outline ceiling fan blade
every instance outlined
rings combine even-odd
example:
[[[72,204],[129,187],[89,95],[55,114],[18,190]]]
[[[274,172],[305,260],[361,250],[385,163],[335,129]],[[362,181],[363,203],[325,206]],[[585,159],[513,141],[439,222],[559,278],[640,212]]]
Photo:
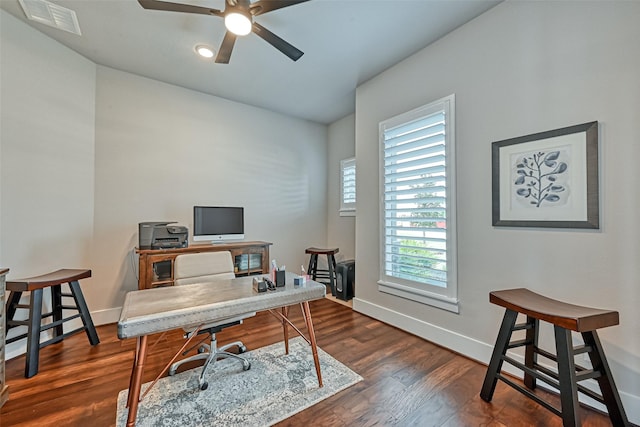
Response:
[[[276,35],[259,24],[254,21],[252,28],[254,33],[263,39],[294,61],[297,61],[304,53],[278,36]]]
[[[219,10],[203,7],[185,4],[175,3],[157,0],[138,0],[141,6],[146,9],[167,11],[189,13],[219,16],[223,16],[223,12]]]
[[[231,54],[236,40],[236,35],[228,31],[225,34],[223,41],[220,47],[217,55],[215,61],[217,63],[228,64],[230,59]]]
[[[271,11],[290,6],[305,2],[310,0],[260,0],[250,5],[250,12],[253,16],[257,16]]]

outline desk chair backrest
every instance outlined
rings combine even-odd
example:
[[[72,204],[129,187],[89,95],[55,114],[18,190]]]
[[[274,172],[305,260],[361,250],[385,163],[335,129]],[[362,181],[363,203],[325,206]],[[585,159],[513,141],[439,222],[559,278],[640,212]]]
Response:
[[[182,254],[176,257],[174,263],[174,285],[182,285],[207,282],[208,281],[224,279],[230,279],[235,278],[233,261],[230,252],[225,251],[219,252],[207,252],[188,254]]]

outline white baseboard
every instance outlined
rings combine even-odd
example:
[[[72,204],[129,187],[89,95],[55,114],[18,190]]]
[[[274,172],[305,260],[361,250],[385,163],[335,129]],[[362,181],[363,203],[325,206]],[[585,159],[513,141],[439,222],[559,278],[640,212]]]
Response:
[[[92,320],[95,326],[118,322],[122,307],[108,309],[91,312]],[[17,357],[26,353],[26,338],[6,345],[5,350],[5,359],[8,360]],[[77,318],[64,323],[63,326],[65,332],[73,330],[82,327],[82,321],[78,318]],[[41,342],[46,341],[52,337],[51,330],[41,334]],[[22,331],[26,331],[26,327],[18,327]],[[13,330],[7,335],[13,336]]]
[[[406,315],[358,298],[353,298],[353,310],[391,325],[429,341],[449,349],[486,365],[489,363],[493,349],[493,344],[484,343],[475,339],[430,323]],[[623,391],[618,390],[629,421],[640,425],[640,397]],[[598,402],[579,393],[580,402],[606,413],[606,407]],[[508,364],[503,364],[503,370],[517,377],[522,377],[522,372]],[[588,388],[599,391],[596,380],[588,380],[580,383]],[[510,353],[511,357],[523,363],[523,359],[520,355]],[[541,381],[537,381],[541,387],[553,390]],[[478,384],[478,394],[482,385]]]
[[[106,309],[91,312],[92,319],[95,326],[98,326],[118,322],[120,315],[121,311],[121,307],[114,308]]]
[[[353,310],[374,318],[442,346],[450,349],[482,363],[487,364],[492,354],[493,346],[436,325],[431,324],[423,321],[355,297],[353,300]]]

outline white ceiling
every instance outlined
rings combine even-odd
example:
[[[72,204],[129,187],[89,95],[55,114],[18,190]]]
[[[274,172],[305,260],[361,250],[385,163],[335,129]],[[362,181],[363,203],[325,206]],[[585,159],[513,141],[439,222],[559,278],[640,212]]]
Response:
[[[77,13],[82,35],[78,36],[28,20],[17,0],[0,0],[1,8],[96,63],[198,91],[320,123],[329,123],[354,112],[356,87],[499,3],[495,0],[315,0],[269,12],[254,19],[262,25],[304,52],[303,57],[295,63],[254,34],[238,38],[229,64],[219,64],[199,58],[193,51],[195,44],[207,43],[217,49],[224,35],[224,22],[220,17],[149,10],[143,9],[136,0],[50,0],[55,4],[72,9]],[[223,10],[225,0],[172,0]]]

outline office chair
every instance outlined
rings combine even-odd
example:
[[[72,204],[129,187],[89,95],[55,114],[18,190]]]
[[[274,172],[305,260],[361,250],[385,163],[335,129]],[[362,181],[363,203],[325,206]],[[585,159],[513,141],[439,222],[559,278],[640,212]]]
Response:
[[[174,264],[174,282],[175,286],[209,282],[214,289],[217,281],[226,280],[235,278],[234,269],[231,253],[227,251],[215,252],[184,254],[176,256]],[[218,359],[225,358],[234,358],[243,362],[243,370],[251,369],[249,361],[233,353],[227,351],[230,347],[237,346],[240,354],[247,350],[240,340],[217,348],[216,333],[227,327],[241,324],[243,319],[256,315],[252,312],[204,325],[198,333],[208,333],[211,337],[210,344],[202,344],[198,349],[198,354],[178,361],[171,365],[168,375],[174,375],[181,364],[197,360],[205,360],[199,379],[199,386],[201,390],[206,390],[209,384],[203,379],[207,367]],[[185,328],[185,339],[195,332],[195,326],[191,328]]]

